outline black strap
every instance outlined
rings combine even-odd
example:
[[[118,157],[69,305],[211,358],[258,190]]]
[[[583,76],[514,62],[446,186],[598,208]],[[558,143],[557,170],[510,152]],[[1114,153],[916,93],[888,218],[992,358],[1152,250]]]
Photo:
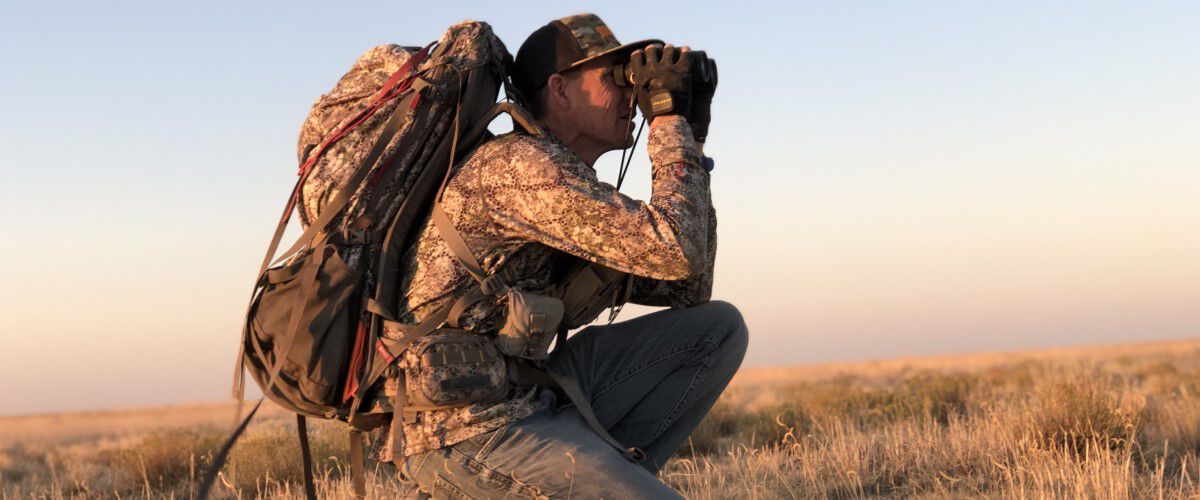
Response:
[[[645,453],[637,447],[626,447],[618,441],[600,424],[595,415],[589,400],[573,377],[536,367],[515,358],[507,358],[510,377],[516,385],[538,385],[560,389],[569,399],[592,429],[605,441],[616,449],[631,462],[639,462],[645,458]]]
[[[313,465],[307,430],[306,417],[297,413],[297,428],[303,464],[304,474],[304,482],[305,492],[307,500],[316,500],[315,487],[313,477]]]
[[[455,111],[453,134],[448,165],[441,184],[434,199],[433,205],[431,209],[431,218],[443,239],[456,259],[480,285],[486,292],[499,293],[501,288],[506,288],[502,282],[497,282],[498,278],[487,274],[478,260],[473,254],[460,233],[449,219],[441,206],[441,201],[448,183],[454,172],[458,140],[460,133],[460,123],[461,101]],[[459,90],[461,98],[461,74],[460,79],[460,86]]]
[[[349,430],[349,447],[351,467],[351,477],[355,498],[365,498],[366,494],[365,475],[365,454],[363,440],[363,433],[356,429]]]
[[[565,347],[567,339],[568,333],[568,329],[565,321],[561,324],[560,324],[555,334],[555,340],[554,351],[556,352]]]
[[[221,468],[227,459],[235,443],[245,430],[261,406],[266,397],[260,399],[256,404],[230,435],[215,456],[208,470],[203,476],[197,498],[204,499],[208,499],[210,491]]]

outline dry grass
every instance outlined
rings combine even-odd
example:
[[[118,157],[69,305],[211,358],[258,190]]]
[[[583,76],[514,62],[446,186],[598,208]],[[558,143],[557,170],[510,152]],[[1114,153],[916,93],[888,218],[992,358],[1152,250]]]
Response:
[[[690,498],[863,497],[989,497],[1188,498],[1200,496],[1200,342],[1177,342],[1018,354],[994,354],[756,370],[742,372],[687,445],[663,472],[663,479]],[[197,474],[209,461],[231,418],[231,407],[214,405],[124,412],[0,418],[0,483],[5,497],[193,497]],[[225,476],[221,496],[302,498],[293,419],[276,409],[263,415],[241,444],[236,480]],[[349,497],[344,434],[336,425],[314,424],[314,455],[319,458],[321,497]],[[389,466],[373,464],[369,496],[392,497],[405,493]]]

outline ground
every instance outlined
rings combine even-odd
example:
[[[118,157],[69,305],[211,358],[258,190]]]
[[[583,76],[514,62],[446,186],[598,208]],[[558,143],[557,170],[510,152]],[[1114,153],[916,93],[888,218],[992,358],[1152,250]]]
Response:
[[[1014,353],[903,359],[872,362],[743,370],[699,429],[662,473],[662,478],[690,498],[933,497],[1195,497],[1200,495],[1200,341],[1173,342]],[[119,411],[0,418],[0,484],[4,497],[192,497],[197,476],[232,423],[232,404],[213,404]],[[219,496],[302,498],[294,420],[280,409],[268,408],[240,444],[236,473],[223,475]],[[338,426],[316,423],[313,430],[321,497],[349,497],[345,435]],[[393,497],[402,489],[387,465],[371,464],[369,497]]]

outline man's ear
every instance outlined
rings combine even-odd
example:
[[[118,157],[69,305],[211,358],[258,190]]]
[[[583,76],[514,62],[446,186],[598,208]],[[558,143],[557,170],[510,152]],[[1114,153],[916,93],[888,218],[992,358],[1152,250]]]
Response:
[[[571,103],[566,88],[566,80],[561,74],[555,73],[548,77],[546,88],[547,109],[553,109],[565,111],[569,111],[571,107]]]

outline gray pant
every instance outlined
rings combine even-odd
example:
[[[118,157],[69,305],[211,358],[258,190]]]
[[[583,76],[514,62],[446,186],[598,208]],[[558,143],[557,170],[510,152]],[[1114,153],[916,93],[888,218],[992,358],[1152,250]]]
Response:
[[[551,370],[575,376],[591,403],[599,421],[622,444],[642,448],[647,459],[635,465],[597,436],[568,401],[547,390],[541,394],[549,403],[545,409],[503,428],[445,448],[409,457],[402,468],[407,476],[436,498],[568,497],[603,498],[671,498],[679,495],[657,479],[656,474],[704,417],[739,367],[747,346],[748,332],[740,313],[729,303],[713,301],[692,308],[661,311],[612,325],[591,326],[574,335],[549,360]]]

